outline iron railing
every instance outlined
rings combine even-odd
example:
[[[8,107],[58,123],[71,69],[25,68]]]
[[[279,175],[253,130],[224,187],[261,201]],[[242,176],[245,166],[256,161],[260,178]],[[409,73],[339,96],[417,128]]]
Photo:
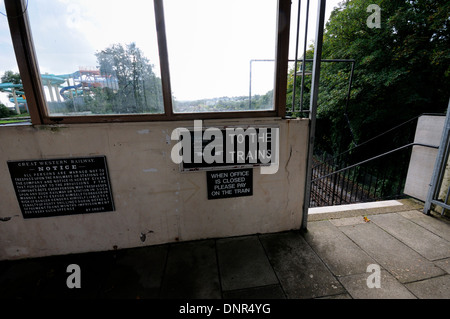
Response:
[[[438,149],[439,146],[417,143],[410,143],[348,166],[343,163],[339,163],[332,158],[330,159],[315,157],[315,164],[313,168],[311,184],[310,207],[330,206],[363,202],[392,199],[400,198],[404,196],[403,191],[406,179],[408,166],[411,150],[413,146],[423,146]],[[395,160],[400,165],[392,165]]]

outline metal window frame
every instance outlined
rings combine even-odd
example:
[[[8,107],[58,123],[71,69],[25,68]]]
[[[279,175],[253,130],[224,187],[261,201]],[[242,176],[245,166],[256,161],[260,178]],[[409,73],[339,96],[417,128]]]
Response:
[[[278,0],[277,9],[277,26],[275,80],[274,91],[274,109],[265,111],[209,112],[176,114],[173,110],[167,45],[165,27],[163,0],[154,0],[154,4],[161,70],[161,75],[164,105],[164,113],[158,114],[131,114],[109,115],[63,116],[51,116],[48,111],[42,84],[27,11],[27,0],[4,0],[14,49],[19,70],[27,97],[27,101],[31,119],[32,125],[53,124],[94,123],[153,121],[163,121],[205,119],[248,118],[272,117],[285,118],[286,112],[286,98],[288,63],[291,4],[290,0]]]

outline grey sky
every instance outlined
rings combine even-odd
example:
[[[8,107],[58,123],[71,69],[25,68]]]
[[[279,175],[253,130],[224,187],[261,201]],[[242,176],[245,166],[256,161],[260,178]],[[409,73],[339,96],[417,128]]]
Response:
[[[261,8],[256,7],[256,0],[227,0],[227,4],[215,8],[215,0],[166,0],[165,4],[170,66],[175,74],[172,78],[175,97],[182,99],[190,99],[196,97],[201,90],[208,93],[204,97],[218,96],[225,86],[229,88],[220,95],[248,95],[248,87],[249,59],[274,59],[274,50],[275,30],[271,23],[261,23],[258,28],[268,28],[259,34],[268,34],[267,41],[252,39],[252,33],[239,32],[241,27],[252,30],[248,22],[254,20],[256,25],[262,21],[258,17],[266,14],[261,7],[267,7],[267,20],[274,23],[274,0],[257,0]],[[127,0],[126,5],[120,0],[29,0],[28,10],[41,73],[60,74],[74,73],[82,66],[91,67],[97,66],[95,52],[103,49],[115,43],[126,43],[135,42],[155,66],[158,74],[159,64],[152,1]],[[0,16],[0,74],[8,70],[18,71],[13,51],[6,16]],[[308,38],[313,39],[315,30],[316,1],[311,0],[311,14]],[[221,45],[222,49],[210,52],[203,56],[195,53],[202,52],[202,45],[205,49],[209,45]],[[255,79],[264,78],[264,71],[268,66],[255,65]],[[224,25],[223,34],[210,32],[208,24]],[[327,17],[340,0],[327,0]],[[260,89],[262,94],[269,89],[272,79],[265,79],[266,84],[262,84]],[[293,10],[293,26],[295,26],[298,1],[294,0],[292,4]],[[215,16],[203,14],[202,8],[217,12]],[[225,39],[226,32],[233,32],[233,37]],[[3,0],[0,5],[0,12],[5,12]],[[5,101],[4,94],[0,94],[3,104]],[[254,12],[254,16],[247,16],[247,12]],[[290,40],[295,42],[295,34]],[[236,77],[236,69],[241,73]],[[254,29],[253,36],[259,33]],[[196,33],[190,37],[189,32]],[[192,15],[185,14],[190,10]],[[255,90],[259,85],[255,82]],[[232,18],[233,23],[227,23]],[[175,25],[175,20],[181,23]],[[243,53],[249,53],[243,58]],[[269,72],[274,70],[269,66]]]

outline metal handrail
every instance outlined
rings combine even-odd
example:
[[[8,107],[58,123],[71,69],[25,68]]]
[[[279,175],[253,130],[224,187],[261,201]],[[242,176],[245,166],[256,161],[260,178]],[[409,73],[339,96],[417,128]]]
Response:
[[[376,139],[381,137],[415,120],[416,120],[422,116],[445,116],[445,114],[441,113],[423,113],[421,114],[416,116],[390,129],[371,138],[367,140],[356,145],[350,149],[339,154],[333,157],[331,160],[334,160],[338,158],[343,155],[355,150],[360,147],[371,142]],[[314,168],[323,164],[319,164],[313,167]]]
[[[371,161],[382,157],[393,153],[404,149],[413,146],[420,146],[432,148],[437,149],[439,149],[439,146],[432,145],[420,143],[412,143],[405,145],[390,151],[381,154],[370,158],[365,160],[349,166],[338,170],[320,177],[311,180],[311,182],[314,182],[321,179],[329,177],[344,171],[361,165]]]

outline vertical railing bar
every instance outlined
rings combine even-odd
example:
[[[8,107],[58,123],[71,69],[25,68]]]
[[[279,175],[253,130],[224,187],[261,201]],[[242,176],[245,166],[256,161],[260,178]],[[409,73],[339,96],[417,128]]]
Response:
[[[332,205],[336,204],[335,203],[336,191],[337,180],[338,178],[338,174],[337,172],[334,176],[332,184]],[[339,170],[339,161],[336,165]],[[334,168],[336,166],[333,166],[334,171],[335,170],[338,170]]]
[[[344,187],[346,188],[348,185],[348,170],[344,172],[344,181],[342,185],[342,193],[341,197],[343,198],[345,193],[346,198],[345,196],[344,203],[348,202],[347,201],[347,195],[346,191],[344,194]]]
[[[345,194],[346,202],[349,203],[350,203],[350,200],[348,198],[348,194],[349,194],[348,190],[350,182],[350,169],[348,169],[347,172],[347,180]]]
[[[383,177],[381,181],[380,196],[380,198],[383,198],[384,194],[384,184],[385,186],[387,172],[386,171],[386,166],[384,163],[383,167],[383,171],[384,169],[382,176],[383,174]]]
[[[353,177],[352,186],[350,199],[351,201],[352,197],[354,194],[353,190],[355,186],[355,182],[357,173],[356,174],[357,168],[356,166],[354,169],[353,167]],[[355,199],[356,202],[356,197],[354,197]]]
[[[377,194],[376,196],[377,190],[377,188],[379,179],[379,175],[380,173],[378,169],[377,172],[375,179],[374,192],[374,197],[376,201],[377,199]]]
[[[367,192],[368,199],[369,197],[372,201],[372,197],[370,192],[372,184],[372,172],[371,170],[369,176],[370,180],[369,185]]]
[[[306,17],[305,30],[305,34],[303,52],[302,71],[301,85],[300,98],[300,112],[303,112],[303,101],[304,81],[305,76],[306,60],[306,56],[307,36],[308,32],[309,16],[309,8],[310,0],[307,0]]]
[[[356,170],[355,177],[355,184],[354,198],[354,202],[358,202],[358,189],[359,185],[358,178],[359,180],[360,167],[355,167],[355,172]]]
[[[296,88],[297,75],[298,57],[298,46],[299,42],[300,24],[301,4],[301,0],[298,0],[297,24],[296,37],[295,53],[294,74],[294,81],[293,88],[292,103],[291,112],[294,113],[295,112],[295,108]]]
[[[367,195],[366,197],[367,192],[365,188],[366,186],[367,171],[368,171],[367,167],[364,168],[364,173],[362,185],[362,197],[367,199],[369,199]]]

